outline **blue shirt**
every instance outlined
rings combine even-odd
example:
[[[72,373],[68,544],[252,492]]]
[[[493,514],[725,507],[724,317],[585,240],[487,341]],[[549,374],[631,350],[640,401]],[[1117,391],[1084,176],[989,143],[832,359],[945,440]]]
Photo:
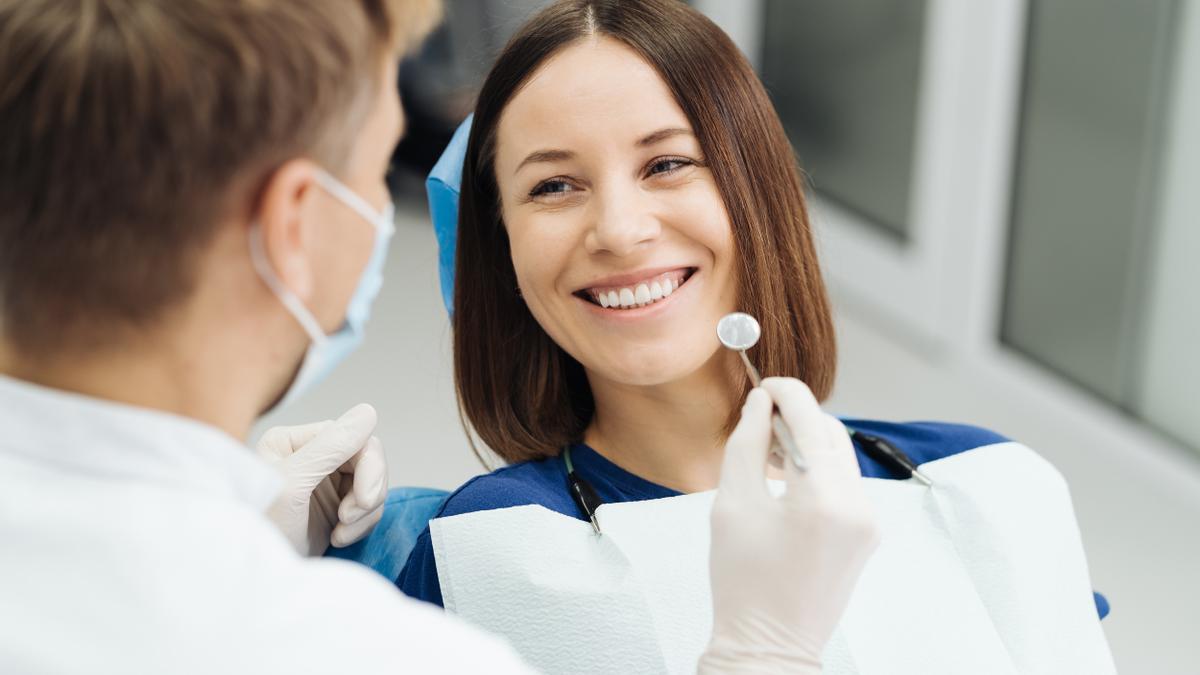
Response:
[[[486,510],[534,504],[582,520],[586,519],[571,497],[567,487],[567,470],[561,456],[515,464],[470,480],[448,498],[436,518]],[[903,451],[918,465],[976,448],[1008,441],[1004,436],[973,426],[931,422],[897,423],[843,418],[846,428],[882,438]],[[641,478],[621,468],[583,443],[571,447],[571,456],[576,473],[590,483],[604,503],[615,503],[678,496],[679,492]],[[395,584],[409,596],[442,606],[443,602],[429,529],[425,527]],[[909,477],[873,459],[855,442],[855,448],[861,474],[865,477],[885,479],[904,479]],[[1109,611],[1107,600],[1097,592],[1095,596],[1098,613],[1102,619]]]

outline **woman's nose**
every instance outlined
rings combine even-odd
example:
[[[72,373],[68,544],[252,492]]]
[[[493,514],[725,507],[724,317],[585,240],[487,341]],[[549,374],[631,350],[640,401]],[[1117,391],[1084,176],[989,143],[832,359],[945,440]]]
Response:
[[[593,200],[594,211],[591,215],[591,225],[586,240],[586,246],[589,253],[609,253],[616,256],[626,256],[658,238],[661,233],[661,225],[656,215],[647,206],[637,190],[612,191],[600,199]]]

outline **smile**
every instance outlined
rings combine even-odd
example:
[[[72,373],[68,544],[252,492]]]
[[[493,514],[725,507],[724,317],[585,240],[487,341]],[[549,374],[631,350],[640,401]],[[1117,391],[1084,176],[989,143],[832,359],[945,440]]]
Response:
[[[598,286],[582,289],[576,295],[594,304],[606,309],[627,310],[639,308],[654,304],[668,298],[694,274],[696,268],[681,268],[667,272],[656,274],[637,281],[617,286]]]

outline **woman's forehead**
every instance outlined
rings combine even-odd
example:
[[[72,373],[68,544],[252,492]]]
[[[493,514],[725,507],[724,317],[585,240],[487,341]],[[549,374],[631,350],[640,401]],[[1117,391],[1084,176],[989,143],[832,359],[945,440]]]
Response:
[[[527,153],[535,146],[564,146],[602,140],[607,143],[628,141],[630,147],[649,134],[666,127],[691,127],[669,88],[654,68],[626,45],[610,38],[580,40],[547,60],[514,95],[503,112],[498,127],[498,155]]]

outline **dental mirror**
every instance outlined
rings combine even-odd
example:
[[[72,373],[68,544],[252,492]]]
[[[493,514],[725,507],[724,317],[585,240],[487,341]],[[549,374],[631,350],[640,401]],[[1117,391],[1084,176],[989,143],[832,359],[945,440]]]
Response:
[[[753,316],[742,312],[735,312],[726,315],[718,322],[717,333],[719,341],[727,348],[738,353],[754,386],[758,387],[761,383],[761,376],[745,352],[757,344],[761,336],[761,326]],[[795,466],[802,471],[806,470],[807,465],[796,444],[789,428],[777,411],[773,409],[771,419],[773,435],[772,451],[783,459],[790,459]]]
[[[718,338],[725,347],[732,350],[742,352],[755,346],[761,336],[761,327],[755,318],[748,314],[740,312],[735,312],[726,315],[719,322],[717,328]]]

